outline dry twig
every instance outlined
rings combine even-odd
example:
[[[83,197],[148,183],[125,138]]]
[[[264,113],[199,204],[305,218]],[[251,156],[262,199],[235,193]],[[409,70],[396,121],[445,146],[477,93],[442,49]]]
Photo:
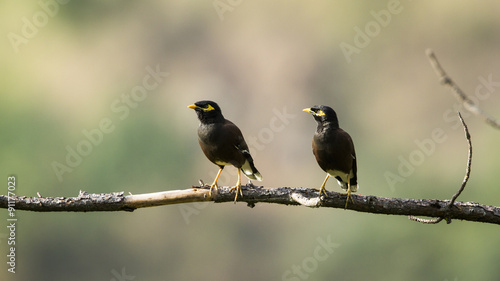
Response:
[[[155,206],[193,202],[212,201],[216,203],[234,202],[234,192],[229,192],[230,187],[220,186],[212,198],[207,197],[209,190],[204,186],[194,188],[146,194],[126,195],[122,192],[105,194],[89,194],[82,191],[78,197],[33,197],[17,196],[10,199],[15,201],[15,207],[17,211],[21,210],[41,212],[81,212],[104,211],[134,211],[135,209]],[[424,216],[429,217],[446,217],[452,219],[491,223],[500,225],[500,207],[490,206],[467,202],[454,202],[455,208],[448,209],[449,200],[386,198],[373,196],[351,195],[357,204],[351,204],[346,208],[354,211],[379,214]],[[335,192],[330,192],[318,203],[317,198],[319,194],[317,189],[283,187],[270,189],[258,188],[248,185],[242,186],[243,196],[238,198],[238,202],[246,202],[249,207],[253,207],[258,203],[265,203],[300,206],[345,209],[346,195]],[[9,197],[0,194],[0,208],[7,208]]]
[[[472,148],[471,137],[466,124],[459,111],[458,115],[463,125],[468,145],[468,159],[466,168],[466,172],[460,188],[453,196],[445,208],[451,210],[457,198],[461,194],[465,187],[468,181],[470,174],[471,168],[472,152]],[[447,223],[451,223],[451,218],[445,216],[437,218],[431,219],[426,219],[420,218],[413,216],[409,216],[409,220],[420,222],[426,224],[436,224],[440,222],[444,219],[447,218]]]
[[[458,100],[463,104],[465,109],[479,117],[485,122],[491,126],[496,129],[500,129],[500,122],[494,118],[483,111],[473,100],[468,97],[448,75],[444,70],[437,59],[436,55],[434,53],[432,49],[427,49],[426,53],[429,58],[432,67],[439,78],[441,83],[446,86],[450,87],[452,91],[455,95]]]

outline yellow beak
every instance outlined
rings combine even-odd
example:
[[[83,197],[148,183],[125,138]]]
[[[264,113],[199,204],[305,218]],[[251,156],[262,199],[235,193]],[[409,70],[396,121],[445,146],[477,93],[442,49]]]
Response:
[[[191,109],[195,109],[198,107],[194,104],[190,105],[187,107]]]
[[[302,110],[305,112],[307,112],[313,114],[314,112],[310,109],[312,108],[306,108]]]

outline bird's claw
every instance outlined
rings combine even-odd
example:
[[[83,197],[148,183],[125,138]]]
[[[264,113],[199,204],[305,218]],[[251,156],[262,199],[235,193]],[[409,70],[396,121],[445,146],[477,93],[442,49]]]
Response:
[[[350,198],[351,200],[351,201],[354,205],[355,203],[351,195],[351,192],[349,188],[346,194],[343,195],[347,195],[346,202],[344,209],[346,209],[349,201]]]
[[[212,197],[212,190],[215,186],[215,190],[216,192],[218,191],[218,187],[217,184],[214,184],[210,186],[209,195],[209,197]]]
[[[236,193],[234,203],[236,203],[239,193],[242,197],[243,196],[241,186],[237,186],[239,185],[232,187],[229,189],[229,193],[230,192],[236,189]]]

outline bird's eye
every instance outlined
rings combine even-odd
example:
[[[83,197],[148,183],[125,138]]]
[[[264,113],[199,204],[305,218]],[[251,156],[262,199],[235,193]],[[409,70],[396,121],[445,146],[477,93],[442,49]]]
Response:
[[[322,110],[318,110],[315,115],[318,116],[324,116],[325,114]]]
[[[203,110],[207,112],[208,111],[216,110],[214,109],[216,108],[212,107],[209,103],[206,108],[203,108]]]

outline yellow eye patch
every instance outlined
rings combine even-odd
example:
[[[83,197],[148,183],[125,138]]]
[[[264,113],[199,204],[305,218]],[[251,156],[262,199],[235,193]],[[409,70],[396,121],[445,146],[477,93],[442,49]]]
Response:
[[[211,111],[216,109],[209,104],[207,108],[201,108],[205,111]]]
[[[317,111],[315,115],[318,116],[324,116],[325,114],[322,110],[318,110],[320,111]]]

